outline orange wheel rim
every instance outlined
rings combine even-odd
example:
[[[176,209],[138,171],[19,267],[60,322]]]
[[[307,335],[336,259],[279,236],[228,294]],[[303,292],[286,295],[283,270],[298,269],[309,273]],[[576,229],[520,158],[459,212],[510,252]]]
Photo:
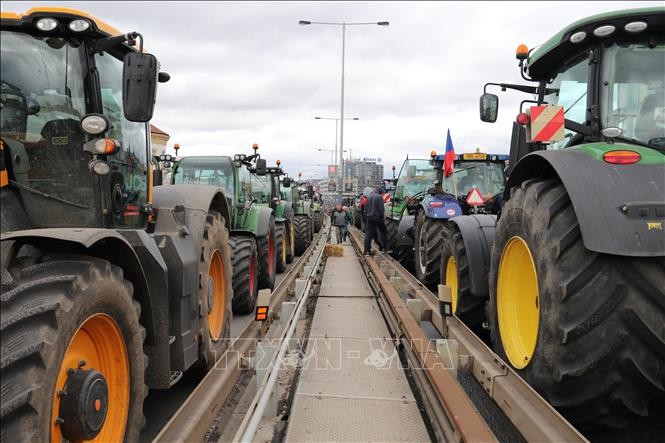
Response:
[[[226,307],[226,288],[224,264],[219,250],[214,250],[209,268],[209,276],[208,299],[209,306],[208,323],[210,336],[215,342],[221,338],[224,324],[224,315]],[[212,303],[212,309],[209,308]]]
[[[108,401],[106,417],[98,434],[91,441],[98,442],[123,441],[128,415],[130,400],[130,374],[127,350],[120,328],[112,318],[105,314],[98,313],[91,316],[83,322],[72,338],[64,354],[57,377],[53,398],[53,404],[51,422],[51,442],[60,442],[64,439],[60,425],[58,424],[61,395],[68,378],[68,370],[73,369],[96,370],[104,376],[108,390]],[[94,406],[98,411],[101,406],[100,400],[95,399]]]

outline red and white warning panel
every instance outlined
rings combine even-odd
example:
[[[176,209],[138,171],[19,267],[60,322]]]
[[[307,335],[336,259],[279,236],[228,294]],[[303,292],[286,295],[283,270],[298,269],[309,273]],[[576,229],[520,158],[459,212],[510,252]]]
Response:
[[[470,206],[478,206],[483,204],[484,203],[484,199],[482,195],[477,188],[472,188],[472,189],[469,193],[466,199],[467,204]]]
[[[541,106],[534,106],[530,107],[530,125],[527,126],[527,140],[530,142],[541,142],[545,143],[558,141],[563,139],[565,135],[564,124],[564,106],[543,105]]]

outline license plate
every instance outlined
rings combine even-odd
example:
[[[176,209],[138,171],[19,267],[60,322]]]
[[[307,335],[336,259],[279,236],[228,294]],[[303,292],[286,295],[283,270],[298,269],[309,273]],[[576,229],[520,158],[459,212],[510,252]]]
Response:
[[[463,159],[468,160],[486,160],[487,158],[487,154],[483,153],[467,153],[463,154]]]

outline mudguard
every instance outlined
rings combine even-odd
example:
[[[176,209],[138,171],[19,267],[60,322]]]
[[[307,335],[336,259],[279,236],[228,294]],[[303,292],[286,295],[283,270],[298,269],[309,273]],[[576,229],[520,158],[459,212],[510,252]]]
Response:
[[[451,218],[449,221],[455,224],[461,233],[466,253],[468,264],[471,289],[471,293],[475,296],[486,298],[489,296],[489,292],[488,277],[490,268],[491,254],[491,250],[495,237],[496,215],[473,214],[461,216]]]
[[[423,197],[420,205],[428,218],[445,220],[451,217],[462,215],[462,210],[457,199],[454,196],[445,194],[428,194]]]
[[[413,230],[415,222],[415,215],[405,215],[401,218],[398,229],[397,244],[399,246],[413,246],[415,239],[415,234]]]
[[[225,221],[226,226],[230,229],[231,218],[230,213],[229,203],[221,188],[213,186],[188,184],[186,185],[179,185],[157,186],[153,187],[153,207],[158,208],[173,208],[178,205],[183,205],[186,209],[207,211],[212,210],[220,212]]]
[[[272,209],[265,207],[259,208],[258,226],[257,224],[256,235],[258,237],[262,237],[268,235],[270,224],[270,218],[273,214]]]
[[[594,252],[626,256],[642,257],[665,256],[665,155],[659,163],[659,153],[649,154],[657,160],[627,165],[605,163],[601,158],[596,158],[593,153],[608,151],[607,143],[595,143],[558,151],[539,151],[528,154],[515,165],[507,183],[508,190],[531,178],[559,176],[569,195],[580,226],[584,246]],[[618,143],[613,143],[609,149],[620,149],[638,150],[635,146]],[[642,148],[651,153],[656,151]]]

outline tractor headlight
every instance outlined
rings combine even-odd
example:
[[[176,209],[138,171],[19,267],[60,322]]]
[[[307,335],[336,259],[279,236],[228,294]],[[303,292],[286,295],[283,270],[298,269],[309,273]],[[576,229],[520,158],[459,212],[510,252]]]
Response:
[[[626,24],[624,27],[625,30],[630,33],[638,33],[645,30],[647,27],[647,23],[643,21],[634,21],[636,22],[631,22]]]
[[[36,27],[40,30],[46,32],[48,32],[54,30],[58,25],[58,21],[53,18],[46,17],[48,18],[43,18],[39,19],[36,23]]]
[[[240,156],[239,154],[235,154],[234,157],[234,161],[238,161],[240,160]]]
[[[90,27],[90,22],[84,19],[78,19],[71,21],[69,24],[69,29],[74,32],[83,32],[89,29]]]
[[[94,159],[89,164],[89,168],[96,174],[100,176],[105,176],[109,174],[111,170],[109,164],[102,160]]]
[[[593,34],[598,37],[606,37],[612,34],[615,30],[616,29],[614,25],[604,25],[598,27],[593,30]]]
[[[110,123],[107,117],[101,114],[88,114],[82,118],[81,122],[81,126],[84,131],[88,134],[93,135],[98,135],[105,132],[110,127]]]
[[[570,42],[576,44],[581,42],[585,39],[587,34],[583,31],[579,31],[571,35],[570,40]]]

